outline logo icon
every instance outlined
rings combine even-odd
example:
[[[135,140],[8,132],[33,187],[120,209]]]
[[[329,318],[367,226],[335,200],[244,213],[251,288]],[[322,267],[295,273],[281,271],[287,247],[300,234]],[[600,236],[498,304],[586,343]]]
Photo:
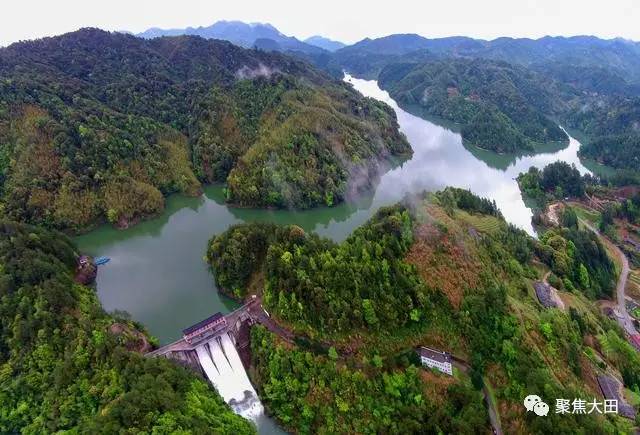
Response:
[[[547,416],[549,412],[549,406],[544,402],[539,402],[535,404],[533,409],[535,414],[539,416]]]
[[[548,415],[549,411],[549,406],[544,402],[542,400],[539,396],[535,395],[528,395],[524,400],[524,405],[528,413],[529,412],[533,411],[536,415],[540,416],[544,416]]]

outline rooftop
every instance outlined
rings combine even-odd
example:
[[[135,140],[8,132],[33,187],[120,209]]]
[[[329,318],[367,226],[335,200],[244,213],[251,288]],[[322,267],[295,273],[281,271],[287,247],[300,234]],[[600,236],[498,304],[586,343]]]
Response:
[[[419,355],[442,363],[451,363],[451,357],[448,353],[429,348],[425,347],[420,347],[418,350]]]
[[[618,380],[611,376],[599,375],[598,374],[597,379],[605,399],[612,400],[617,400],[618,404],[618,411],[620,415],[631,419],[635,419],[635,409],[624,400],[624,397],[620,397],[620,385]]]
[[[203,327],[218,320],[223,317],[223,313],[218,312],[213,315],[187,328],[183,330],[183,334],[186,335],[190,334]]]

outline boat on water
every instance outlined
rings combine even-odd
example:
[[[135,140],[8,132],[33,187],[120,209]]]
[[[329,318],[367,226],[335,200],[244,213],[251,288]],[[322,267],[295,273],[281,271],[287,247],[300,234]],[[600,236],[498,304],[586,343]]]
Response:
[[[95,258],[94,262],[96,266],[102,265],[107,263],[111,260],[109,259],[111,258],[102,256],[100,257]]]

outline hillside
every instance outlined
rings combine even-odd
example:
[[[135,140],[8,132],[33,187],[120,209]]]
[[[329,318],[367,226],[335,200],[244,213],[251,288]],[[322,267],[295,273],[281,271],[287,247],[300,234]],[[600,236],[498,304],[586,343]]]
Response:
[[[287,36],[283,34],[273,26],[267,23],[246,23],[239,21],[218,21],[210,26],[194,28],[190,27],[183,29],[166,29],[152,28],[137,34],[136,36],[149,39],[165,36],[179,36],[184,35],[199,36],[206,39],[217,39],[229,41],[236,45],[247,48],[253,48],[257,40],[268,40],[273,42],[277,48],[276,51],[286,51],[301,52],[313,54],[319,54],[328,49],[313,43],[303,42],[294,37]]]
[[[585,132],[591,137],[580,149],[581,156],[592,159],[609,166],[636,171],[640,171],[640,97],[630,97],[617,95],[585,98],[581,106],[569,114],[569,121],[572,126]]]
[[[418,108],[426,114],[438,116],[462,124],[462,139],[473,145],[500,152],[532,151],[534,143],[567,142],[569,137],[547,116],[562,110],[564,103],[558,96],[558,90],[538,75],[526,69],[505,63],[478,59],[472,60],[448,59],[424,63],[401,63],[388,65],[380,72],[379,83],[399,104]]]
[[[256,431],[251,424],[233,413],[211,385],[190,371],[161,358],[144,358],[141,353],[149,350],[149,338],[137,323],[125,317],[109,315],[102,310],[94,289],[75,283],[73,277],[77,256],[74,246],[65,236],[39,228],[2,220],[0,224],[0,380],[0,433],[174,433],[188,427],[194,433],[226,433],[250,434]]]
[[[391,63],[397,61],[403,56],[414,51],[428,51],[441,57],[479,58],[505,61],[523,66],[540,66],[561,64],[570,65],[578,70],[596,68],[603,70],[608,75],[617,76],[629,83],[640,84],[640,43],[619,39],[606,40],[591,36],[557,37],[545,37],[537,39],[501,37],[490,41],[458,36],[430,39],[414,34],[395,34],[375,39],[366,39],[336,52],[336,61],[350,71],[353,66],[353,59],[359,59],[363,54],[385,55]],[[375,62],[369,71],[377,69]]]
[[[327,63],[333,68],[337,66],[356,76],[372,79],[377,79],[379,73],[386,65],[397,62],[406,61],[410,58],[418,60],[430,60],[436,57],[426,47],[425,38],[414,34],[403,34],[374,39],[367,38],[354,44],[338,50],[331,55],[331,61]]]
[[[580,151],[581,156],[595,160],[605,165],[617,168],[628,169],[636,172],[640,171],[640,134],[628,134],[626,135],[617,135],[601,136],[588,142]]]
[[[346,46],[344,43],[337,41],[318,35],[307,38],[304,41],[305,43],[313,45],[321,48],[328,51],[333,52]]]
[[[305,63],[283,55],[239,48],[229,43],[187,36],[147,40],[88,28],[62,36],[14,44],[0,51],[0,174],[2,202],[5,213],[13,219],[79,231],[105,219],[124,227],[163,208],[163,194],[174,192],[197,194],[201,183],[228,182],[228,201],[244,206],[309,207],[339,203],[348,193],[371,186],[389,157],[410,155],[411,149],[399,131],[394,112],[385,104],[363,97],[346,84],[326,77]]]
[[[381,210],[340,245],[297,228],[258,224],[241,224],[212,239],[207,255],[219,285],[241,297],[257,292],[273,319],[299,336],[293,345],[259,327],[252,331],[253,376],[265,405],[286,428],[343,433],[372,431],[409,433],[427,427],[446,433],[477,433],[491,430],[478,390],[484,385],[491,385],[504,433],[557,433],[630,431],[631,424],[619,417],[551,413],[544,419],[525,412],[521,399],[528,394],[538,394],[550,405],[559,397],[601,398],[595,375],[609,373],[623,379],[630,391],[639,386],[640,357],[624,338],[618,326],[600,313],[594,297],[610,297],[614,287],[613,264],[598,239],[589,232],[562,228],[545,234],[539,241],[506,224],[493,203],[476,197],[467,191],[448,189]],[[459,370],[453,378],[417,368],[412,349],[422,344],[447,351],[469,364],[469,371]],[[536,299],[533,284],[551,270],[564,282],[566,290],[559,292],[565,308],[544,308]]]

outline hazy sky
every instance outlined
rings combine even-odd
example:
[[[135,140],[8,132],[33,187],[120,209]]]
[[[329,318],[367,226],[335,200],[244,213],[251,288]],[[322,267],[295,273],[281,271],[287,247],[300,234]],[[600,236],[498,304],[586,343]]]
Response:
[[[429,37],[461,35],[491,39],[499,36],[536,37],[547,35],[565,35],[590,34],[606,38],[621,37],[640,41],[640,0],[437,0],[387,0],[383,2],[339,0],[290,1],[278,0],[99,0],[4,0],[0,14],[0,46],[20,40],[59,34],[83,27],[97,27],[109,30],[127,30],[139,32],[151,27],[165,28],[209,25],[218,20],[233,20],[270,22],[284,33],[301,38],[319,34],[349,43],[355,42],[365,37],[375,37],[395,33],[417,33]]]

